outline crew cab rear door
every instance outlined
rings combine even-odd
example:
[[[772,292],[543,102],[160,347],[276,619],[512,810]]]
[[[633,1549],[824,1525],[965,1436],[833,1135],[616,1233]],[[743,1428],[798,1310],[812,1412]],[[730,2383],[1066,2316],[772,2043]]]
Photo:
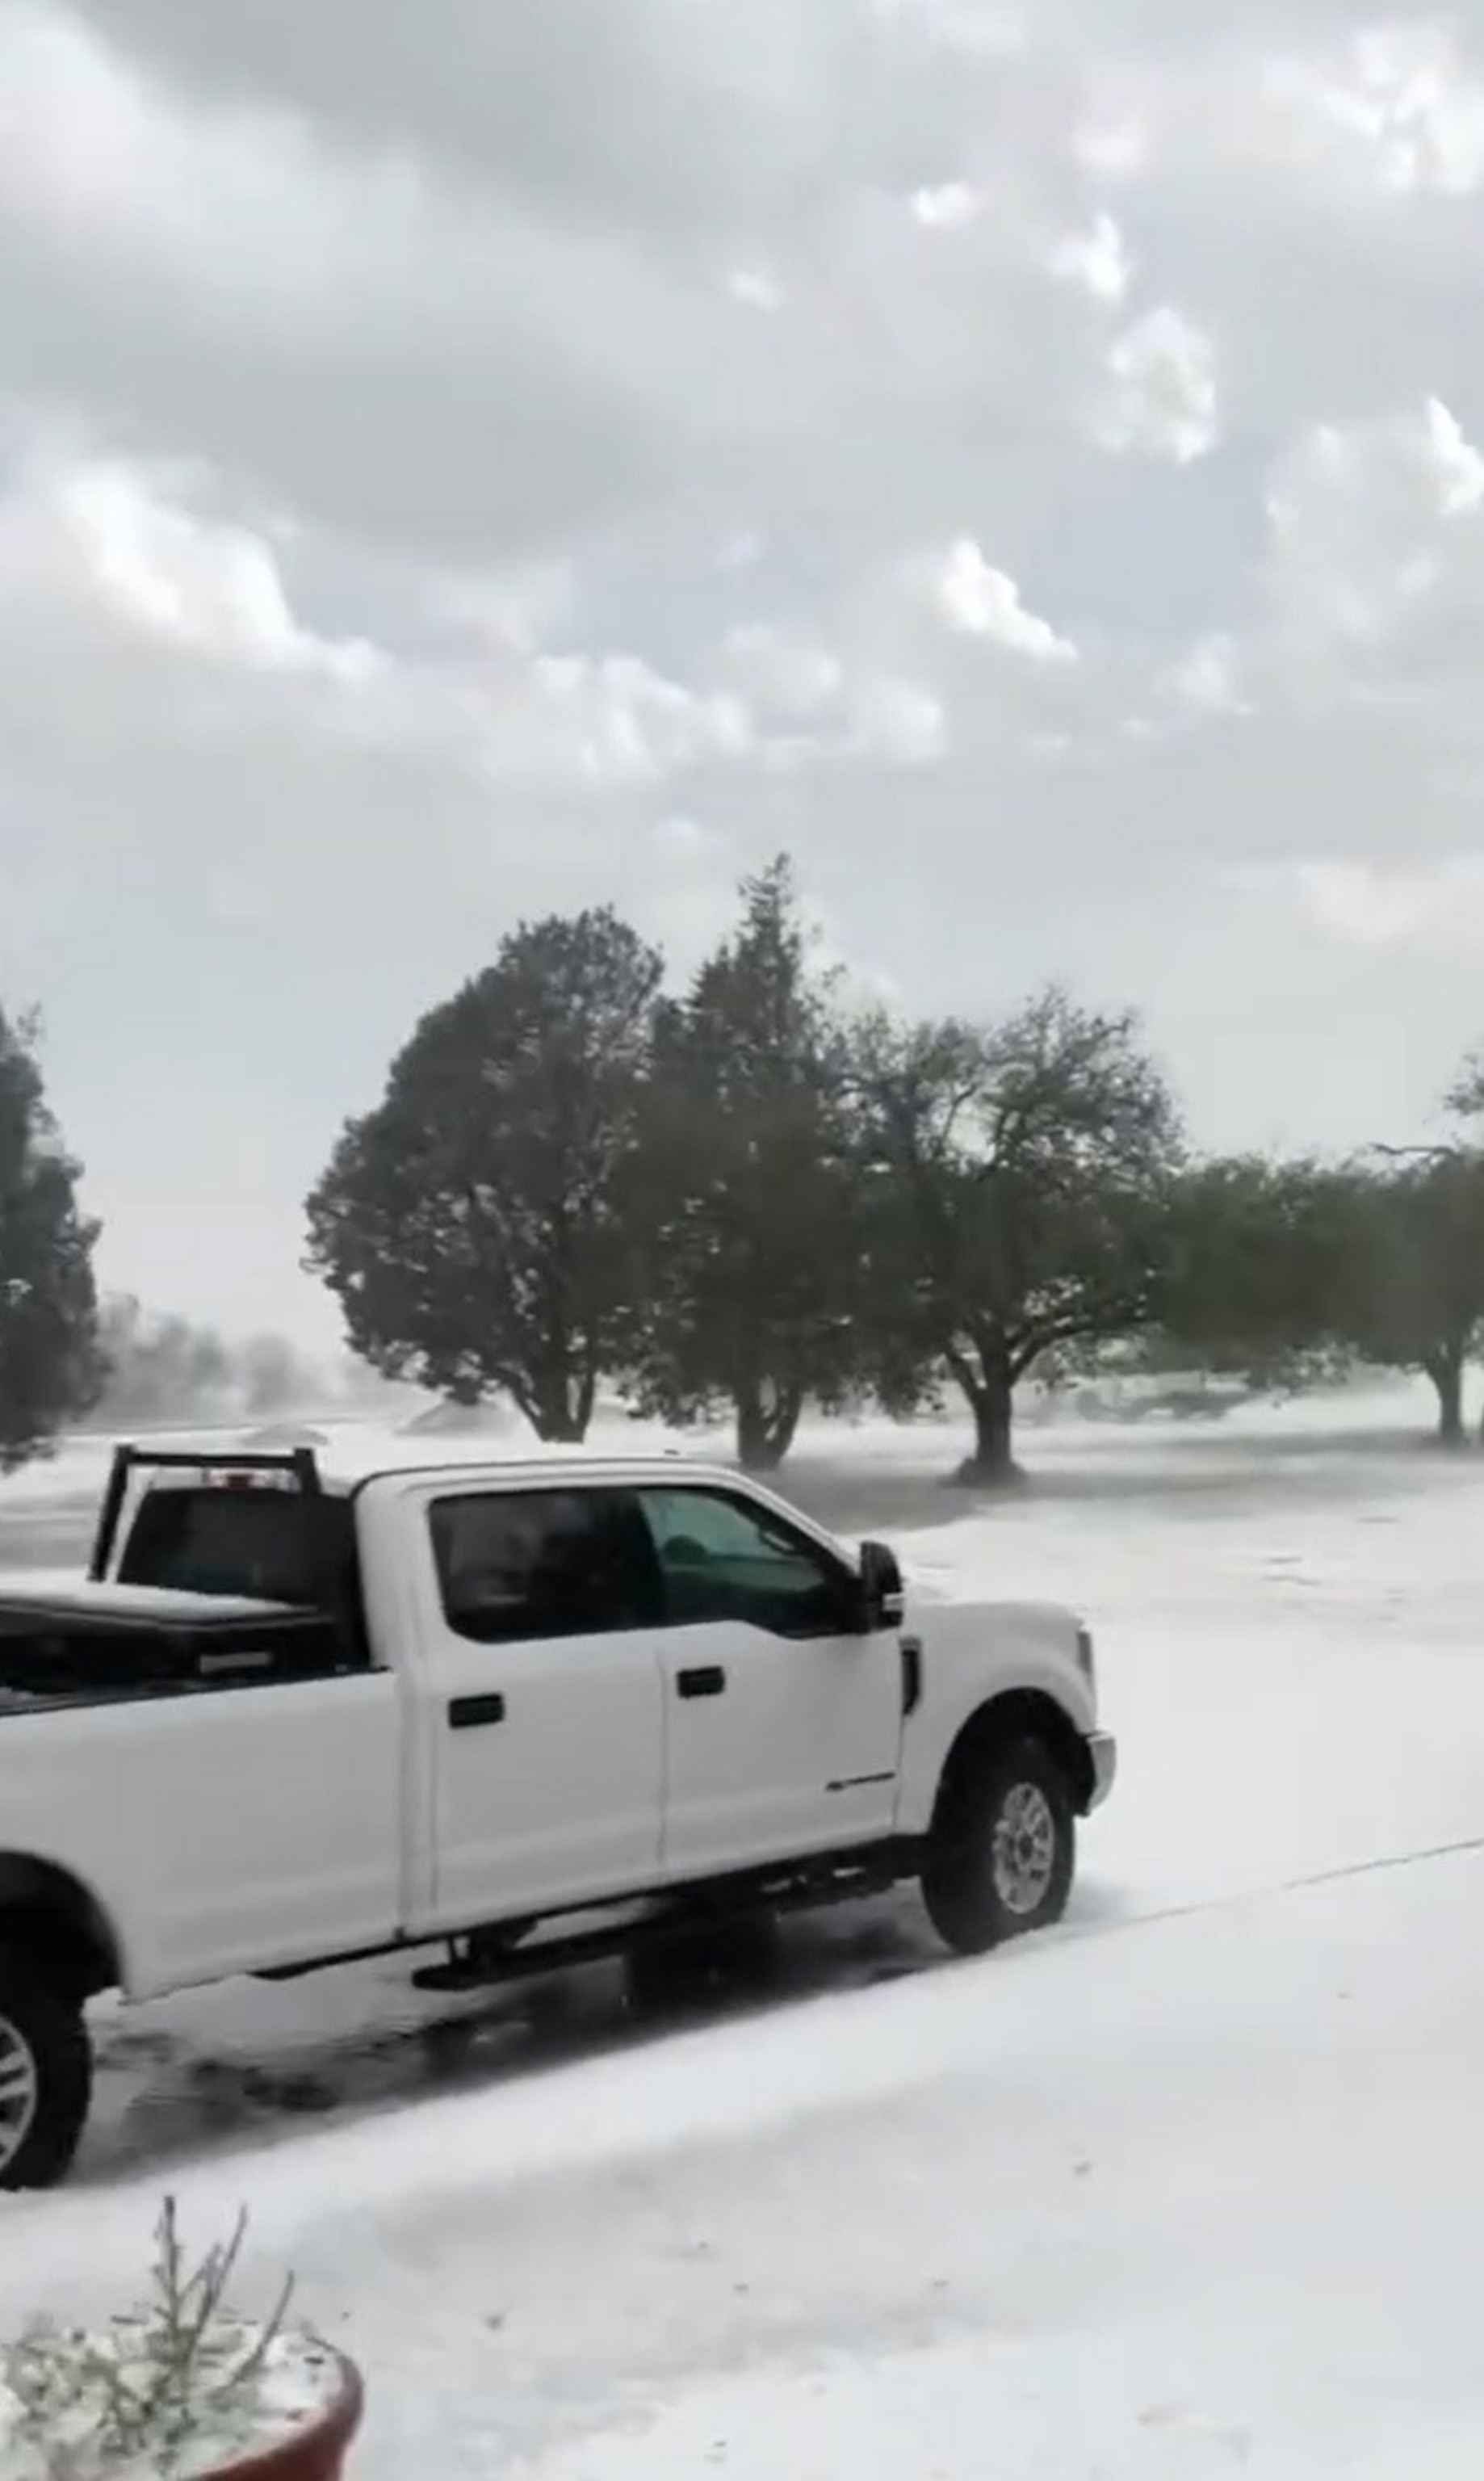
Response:
[[[27,1802],[59,1832],[64,1822],[107,1859],[102,1880],[136,1928],[131,1963],[132,1995],[371,1947],[394,1938],[403,1923],[405,1852],[402,1702],[396,1678],[374,1664],[353,1624],[319,1670],[264,1659],[255,1674],[237,1662],[188,1694],[117,1701],[7,1725],[6,1746],[32,1750]],[[265,1647],[272,1645],[273,1605],[315,1606],[324,1563],[304,1522],[309,1513],[339,1528],[344,1559],[353,1565],[353,1521],[347,1503],[325,1498],[310,1511],[290,1492],[199,1487],[152,1490],[142,1499],[122,1549],[116,1584],[186,1609],[199,1597],[203,1613],[263,1604]]]
[[[445,1481],[423,1501],[412,1566],[422,1677],[420,1697],[433,1846],[427,1912],[413,1925],[425,1931],[453,1930],[616,1896],[653,1885],[660,1871],[664,1717],[654,1564],[632,1492],[585,1481],[537,1482]]]

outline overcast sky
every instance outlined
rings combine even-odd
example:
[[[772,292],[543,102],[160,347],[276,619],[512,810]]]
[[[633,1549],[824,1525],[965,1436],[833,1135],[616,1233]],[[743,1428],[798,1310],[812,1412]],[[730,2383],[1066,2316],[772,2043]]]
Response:
[[[104,1280],[230,1325],[333,1331],[298,1264],[303,1198],[345,1114],[376,1100],[391,1050],[523,914],[612,898],[688,967],[726,917],[738,873],[789,847],[834,947],[917,1009],[999,1010],[1050,974],[1098,1000],[1137,1003],[1209,1142],[1340,1143],[1419,1133],[1459,1050],[1484,1033],[1484,0],[1388,21],[1334,0],[0,0],[0,997],[44,1008],[51,1089],[106,1225]]]

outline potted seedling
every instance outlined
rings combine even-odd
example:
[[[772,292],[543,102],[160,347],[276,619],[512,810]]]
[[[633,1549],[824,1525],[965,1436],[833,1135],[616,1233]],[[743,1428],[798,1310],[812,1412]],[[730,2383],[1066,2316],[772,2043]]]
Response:
[[[267,2322],[243,2318],[226,2302],[247,2228],[242,2215],[230,2240],[191,2267],[182,2249],[174,2201],[167,2201],[160,2219],[151,2284],[142,2303],[97,2326],[73,2328],[39,2320],[0,2352],[0,2481],[336,2481],[362,2413],[362,2385],[355,2365],[288,2315],[291,2283]]]

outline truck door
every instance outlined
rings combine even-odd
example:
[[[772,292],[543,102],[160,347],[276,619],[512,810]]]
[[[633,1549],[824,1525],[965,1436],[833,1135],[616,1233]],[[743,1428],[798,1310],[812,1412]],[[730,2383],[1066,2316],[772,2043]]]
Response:
[[[423,1644],[433,1846],[430,1918],[415,1925],[432,1931],[471,1926],[651,1887],[660,1873],[664,1708],[657,1616],[658,1582],[648,1538],[631,1492],[584,1484],[487,1486],[445,1490],[428,1503],[418,1627]]]
[[[663,1643],[668,1755],[664,1843],[665,1875],[678,1880],[868,1842],[891,1833],[896,1816],[902,1713],[900,1649],[896,1631],[859,1632],[853,1625],[851,1577],[838,1556],[759,1502],[708,1484],[642,1489],[638,1495],[660,1569],[664,1606]]]

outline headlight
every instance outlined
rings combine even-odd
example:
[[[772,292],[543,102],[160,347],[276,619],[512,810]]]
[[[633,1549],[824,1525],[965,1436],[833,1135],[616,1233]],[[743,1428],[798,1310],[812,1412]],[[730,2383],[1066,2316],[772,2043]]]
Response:
[[[1095,1663],[1094,1643],[1091,1631],[1084,1623],[1078,1627],[1076,1644],[1078,1665],[1090,1685],[1095,1685]]]

